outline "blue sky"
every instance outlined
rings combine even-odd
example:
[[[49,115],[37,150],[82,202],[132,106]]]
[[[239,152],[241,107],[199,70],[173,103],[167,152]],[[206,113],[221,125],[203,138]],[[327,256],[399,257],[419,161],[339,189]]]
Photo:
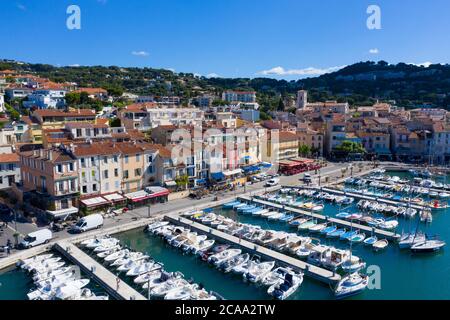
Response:
[[[112,65],[165,68],[177,71],[228,77],[254,77],[263,75],[278,78],[294,79],[303,77],[307,74],[315,75],[360,61],[373,60],[385,60],[391,63],[450,63],[450,0],[425,1],[421,0],[243,0],[11,0],[1,0],[0,27],[3,42],[0,46],[0,57],[4,58],[58,65]],[[67,30],[66,25],[66,9],[71,3],[81,7],[81,30]],[[367,15],[366,10],[370,4],[377,4],[381,9],[382,30],[369,30],[366,26]]]

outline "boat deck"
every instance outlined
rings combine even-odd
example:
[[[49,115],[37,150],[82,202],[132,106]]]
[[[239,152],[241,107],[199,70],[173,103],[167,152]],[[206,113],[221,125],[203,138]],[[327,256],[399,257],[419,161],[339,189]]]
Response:
[[[292,207],[285,205],[274,203],[260,199],[250,198],[246,196],[239,197],[242,201],[257,203],[265,207],[270,207],[278,209],[285,211],[289,211],[296,214],[305,216],[324,221],[343,227],[356,229],[365,232],[369,235],[373,234],[379,236],[377,237],[385,238],[389,240],[396,240],[400,238],[400,235],[394,232],[379,229],[354,223],[344,220],[335,218],[320,214],[310,212],[297,208]]]
[[[80,267],[82,271],[97,282],[113,297],[119,300],[146,300],[146,298],[123,281],[120,281],[118,288],[117,285],[117,277],[107,269],[70,242],[61,242],[54,244],[54,249],[75,264]]]
[[[231,235],[187,219],[173,215],[168,215],[164,218],[172,223],[183,226],[207,235],[212,238],[225,242],[254,254],[261,256],[267,259],[276,261],[280,265],[290,267],[294,270],[303,271],[307,276],[327,284],[334,284],[341,280],[341,276],[338,274],[328,270],[306,263],[300,260],[275,251]]]

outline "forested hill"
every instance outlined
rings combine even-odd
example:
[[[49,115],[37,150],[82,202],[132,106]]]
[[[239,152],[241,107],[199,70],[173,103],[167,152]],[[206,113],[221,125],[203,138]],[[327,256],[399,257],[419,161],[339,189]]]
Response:
[[[341,101],[348,101],[352,104],[369,104],[377,99],[385,101],[390,100],[395,100],[399,106],[410,108],[425,103],[438,107],[444,107],[450,110],[450,65],[442,65],[438,64],[425,67],[402,63],[391,65],[384,61],[376,62],[361,62],[346,67],[336,72],[313,78],[289,81],[266,78],[210,78],[202,77],[189,73],[175,73],[169,70],[146,68],[123,68],[115,66],[89,66],[59,67],[43,64],[20,63],[8,60],[0,60],[0,70],[11,69],[27,73],[34,73],[57,82],[74,82],[81,86],[103,87],[107,88],[116,87],[135,94],[179,95],[187,99],[202,93],[209,93],[220,94],[223,90],[230,89],[256,90],[258,94],[258,100],[269,109],[276,108],[281,97],[294,96],[296,91],[303,88],[310,91],[309,96],[312,101],[336,100]]]

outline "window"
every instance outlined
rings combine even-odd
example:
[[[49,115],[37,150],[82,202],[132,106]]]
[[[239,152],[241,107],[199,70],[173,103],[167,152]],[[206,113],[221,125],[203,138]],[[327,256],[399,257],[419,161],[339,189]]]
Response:
[[[97,185],[95,184],[93,184],[92,189],[93,187],[93,192],[97,192]]]
[[[82,130],[80,129],[76,129],[76,135],[77,137],[81,137],[82,135]]]
[[[95,170],[92,170],[91,173],[92,177],[96,178],[95,177]]]
[[[137,177],[141,176],[141,169],[139,168],[137,169],[135,169],[135,176]]]
[[[108,179],[109,178],[109,174],[108,170],[104,170],[104,174],[103,175],[105,179]]]
[[[82,188],[82,192],[85,193],[89,192],[87,190],[87,186],[83,186]]]
[[[108,159],[105,155],[105,157],[103,157],[103,161],[105,165],[106,164],[108,163]]]
[[[113,158],[115,163],[119,162],[118,161],[118,157],[116,154]]]
[[[95,158],[93,157],[91,157],[91,165],[95,165]]]
[[[58,185],[58,190],[62,192],[64,189],[64,183],[63,182],[59,182]]]
[[[136,154],[136,161],[139,162],[140,160],[140,154]]]
[[[148,163],[151,163],[152,161],[152,155],[149,155],[148,158]]]
[[[58,166],[57,164],[57,172],[59,173],[63,173],[63,167],[60,163]]]
[[[123,177],[124,179],[128,179],[129,178],[128,171],[129,170],[125,170],[123,173]]]
[[[86,166],[86,162],[84,158],[81,158],[80,161],[82,168],[85,168]]]
[[[72,180],[70,183],[71,192],[72,191],[76,191],[76,185],[75,180]]]
[[[115,168],[117,169],[114,169],[114,176],[117,177],[119,176],[119,169]]]
[[[69,163],[69,171],[72,172],[74,171],[74,164],[73,163]]]
[[[115,181],[115,189],[120,189],[120,182],[119,181]]]
[[[126,164],[127,162],[128,164],[128,155],[125,155],[124,159]]]
[[[109,182],[108,182],[106,183],[105,184],[105,191],[109,191]]]

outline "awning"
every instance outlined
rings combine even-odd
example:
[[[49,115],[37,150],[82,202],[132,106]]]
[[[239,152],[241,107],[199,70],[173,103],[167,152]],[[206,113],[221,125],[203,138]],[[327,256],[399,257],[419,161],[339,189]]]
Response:
[[[228,177],[228,176],[232,176],[235,175],[240,174],[242,173],[242,169],[234,169],[236,170],[227,171],[223,172],[224,175]]]
[[[260,170],[260,167],[256,166],[247,166],[249,167],[245,167],[241,169],[246,173],[250,173],[255,172]]]
[[[165,196],[171,193],[170,192],[168,189],[161,187],[155,186],[151,186],[153,187],[147,187],[145,190],[148,194],[147,198],[154,198],[162,196]]]
[[[104,198],[102,197],[97,197],[93,198],[80,200],[81,203],[87,207],[93,207],[105,205],[110,204],[110,202]]]
[[[252,157],[250,156],[245,156],[241,159],[246,160],[251,160]]]
[[[165,185],[169,187],[173,187],[178,185],[177,184],[176,182],[172,180],[173,181],[169,181],[165,182]]]
[[[79,212],[78,208],[72,207],[69,208],[56,211],[47,211],[47,214],[51,215],[54,218],[64,218],[64,219],[73,214],[75,214]]]
[[[273,165],[271,163],[263,162],[260,164],[259,165],[260,167],[269,168],[271,168]]]
[[[196,182],[196,184],[206,184],[207,183],[206,179],[197,179]]]
[[[214,172],[216,173],[211,173],[211,177],[215,180],[217,181],[221,181],[221,180],[225,179],[225,176],[223,172]]]
[[[121,195],[117,193],[112,193],[114,194],[111,194],[103,196],[106,200],[114,202],[118,202],[126,200],[126,198]]]
[[[142,201],[149,198],[149,194],[145,191],[143,190],[141,190],[139,191],[127,194],[125,194],[125,197],[130,200],[134,202],[137,202]]]

